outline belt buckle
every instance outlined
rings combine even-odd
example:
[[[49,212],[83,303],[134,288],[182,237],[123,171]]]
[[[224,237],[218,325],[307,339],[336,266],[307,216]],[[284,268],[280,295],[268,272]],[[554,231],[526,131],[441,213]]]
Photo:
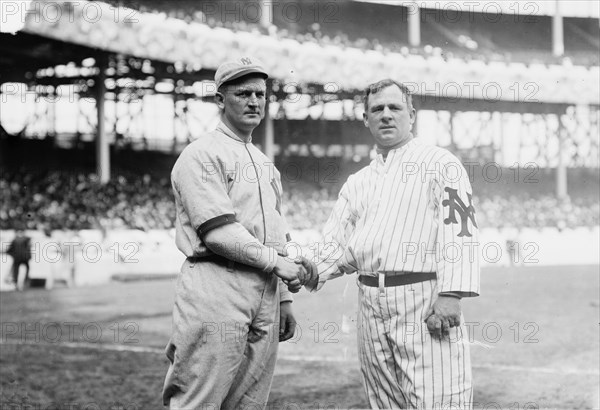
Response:
[[[379,293],[381,294],[385,293],[385,277],[386,277],[384,272],[377,272],[378,274],[378,283]]]

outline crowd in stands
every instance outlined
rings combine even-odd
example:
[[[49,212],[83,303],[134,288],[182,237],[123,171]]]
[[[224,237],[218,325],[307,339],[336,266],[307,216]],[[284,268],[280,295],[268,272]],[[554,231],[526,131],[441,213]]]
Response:
[[[558,200],[554,195],[543,195],[534,197],[526,195],[495,196],[491,197],[475,197],[473,201],[476,213],[476,219],[480,228],[537,228],[554,227],[561,230],[569,228],[598,226],[600,222],[600,203],[592,198],[582,198]],[[324,190],[310,192],[292,190],[287,193],[284,202],[288,223],[296,229],[310,229],[316,227],[323,227],[335,203],[335,199]]]
[[[480,15],[462,16],[458,21],[452,20],[444,22],[444,17],[449,18],[443,10],[428,10],[421,28],[423,40],[422,46],[410,47],[404,31],[390,33],[390,27],[383,23],[392,16],[398,25],[398,19],[409,11],[401,11],[397,6],[361,4],[345,4],[347,14],[341,12],[339,5],[322,6],[321,19],[309,19],[316,11],[317,3],[300,5],[301,9],[293,8],[298,18],[286,17],[282,10],[272,11],[274,23],[267,27],[260,24],[256,9],[253,14],[240,4],[225,5],[214,2],[206,7],[194,2],[179,1],[176,7],[169,3],[157,0],[142,4],[128,0],[108,0],[114,4],[126,5],[144,12],[157,13],[188,22],[201,22],[213,28],[223,28],[237,32],[259,33],[281,39],[292,39],[302,43],[312,42],[322,46],[347,47],[377,51],[384,54],[399,53],[405,56],[418,55],[448,60],[454,58],[466,60],[537,63],[598,65],[598,53],[569,49],[564,57],[553,57],[548,41],[542,41],[548,37],[549,21],[529,21],[525,16],[517,22],[506,16],[499,24],[490,24],[490,20],[498,23],[497,16],[485,18]],[[380,27],[374,26],[366,32],[359,32],[351,23],[357,14],[368,12],[379,13]],[[486,32],[473,32],[473,18],[486,27]],[[350,22],[340,29],[340,21],[343,17]],[[539,43],[526,43],[519,47],[524,38],[529,42],[537,40]],[[516,33],[506,30],[507,24],[511,24]],[[496,44],[492,37],[501,43]],[[279,4],[280,10],[286,8]],[[570,22],[567,28],[575,23]]]
[[[335,203],[336,198],[325,189],[309,191],[305,189],[297,189],[291,188],[284,192],[284,198],[282,202],[282,209],[286,217],[287,222],[293,229],[315,229],[320,230],[324,225]]]
[[[21,172],[10,175],[4,172],[0,178],[0,193],[2,200],[0,207],[0,229],[9,229],[19,224],[29,229],[46,230],[64,229],[68,230],[85,229],[107,229],[130,228],[146,230],[168,228],[172,227],[175,213],[175,208],[170,196],[170,184],[167,178],[156,180],[147,175],[141,176],[118,176],[102,186],[95,175],[75,174],[55,171],[42,175],[37,175]]]
[[[491,197],[474,198],[476,213],[476,218],[480,227],[488,227],[505,228],[509,227],[526,228],[534,228],[555,227],[560,230],[583,226],[598,226],[600,217],[600,206],[597,200],[590,198],[582,198],[558,200],[554,195],[545,195],[533,197],[527,195],[511,196],[495,195]]]
[[[175,217],[175,208],[168,178],[158,178],[147,175],[118,175],[105,185],[99,184],[96,175],[76,174],[55,171],[40,175],[25,172],[11,173],[2,172],[0,176],[0,229],[14,229],[18,226],[33,230],[57,230],[99,229],[103,230],[125,228],[146,230],[172,228]],[[487,197],[474,197],[477,222],[481,228],[529,227],[534,228],[555,227],[561,229],[600,225],[600,205],[595,197],[559,200],[552,195],[504,195],[500,193]],[[292,229],[322,229],[336,200],[336,194],[324,190],[289,187],[285,193],[282,208]]]
[[[205,18],[209,26],[226,28],[238,32],[254,32],[272,36],[278,39],[292,39],[302,43],[314,43],[320,46],[333,46],[339,48],[355,48],[361,50],[373,50],[386,55],[390,53],[397,53],[406,57],[410,55],[419,55],[425,58],[435,58],[447,61],[455,58],[467,61],[475,60],[480,61],[516,62],[550,64],[563,64],[567,65],[580,64],[586,66],[598,65],[598,56],[594,53],[569,53],[562,57],[554,57],[550,51],[538,50],[529,50],[525,52],[517,49],[499,49],[495,47],[476,47],[477,42],[467,35],[461,34],[456,35],[458,42],[463,46],[443,47],[426,43],[416,47],[410,46],[405,42],[379,40],[378,38],[370,38],[360,37],[353,39],[344,31],[338,30],[333,33],[324,33],[319,24],[315,23],[308,27],[306,31],[301,33],[295,33],[285,28],[279,28],[273,24],[269,29],[243,21],[233,22],[224,22],[211,18]]]

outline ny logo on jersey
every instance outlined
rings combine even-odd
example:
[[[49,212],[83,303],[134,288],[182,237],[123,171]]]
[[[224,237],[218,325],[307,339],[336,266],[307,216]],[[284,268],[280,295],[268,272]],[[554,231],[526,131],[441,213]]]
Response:
[[[456,216],[457,211],[461,220],[461,230],[458,235],[458,237],[466,236],[471,237],[472,235],[468,229],[468,220],[470,219],[473,225],[477,228],[477,224],[474,217],[475,211],[472,205],[472,195],[468,193],[467,194],[469,206],[466,206],[459,196],[456,189],[446,187],[445,190],[449,194],[449,199],[443,200],[442,205],[449,207],[449,217],[443,220],[445,224],[458,223]]]
[[[251,59],[246,57],[245,58],[241,58],[241,60],[240,60],[242,64],[247,65],[251,65],[252,63]]]

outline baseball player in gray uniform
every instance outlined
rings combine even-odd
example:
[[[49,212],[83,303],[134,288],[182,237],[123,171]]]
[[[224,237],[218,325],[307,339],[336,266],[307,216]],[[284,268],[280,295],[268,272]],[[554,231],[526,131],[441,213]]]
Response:
[[[324,228],[325,242],[318,259],[319,281],[306,286],[313,290],[322,287],[325,281],[349,273],[358,272],[359,301],[358,324],[359,357],[365,389],[371,408],[472,408],[472,390],[469,346],[460,307],[461,298],[477,296],[479,292],[478,232],[472,202],[472,192],[467,173],[458,159],[448,151],[438,147],[419,144],[410,133],[416,114],[409,91],[404,85],[391,80],[382,80],[366,89],[364,123],[375,139],[378,154],[371,164],[350,177],[342,188],[331,215]]]
[[[280,175],[270,160],[253,145],[251,133],[264,117],[267,73],[256,59],[246,58],[222,64],[215,73],[216,102],[221,111],[221,121],[216,130],[204,134],[183,150],[172,171],[172,183],[176,205],[176,244],[186,257],[176,287],[172,336],[166,348],[166,354],[170,362],[163,389],[163,402],[172,409],[262,409],[266,404],[273,376],[278,343],[293,336],[295,323],[291,308],[291,291],[296,293],[304,282],[306,271],[302,265],[283,257],[286,240],[286,225],[280,212],[281,190]]]

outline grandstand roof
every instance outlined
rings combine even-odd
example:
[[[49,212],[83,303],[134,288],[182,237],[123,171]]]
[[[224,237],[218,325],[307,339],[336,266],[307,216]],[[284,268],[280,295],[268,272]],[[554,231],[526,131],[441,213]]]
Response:
[[[411,7],[417,6],[421,8],[454,11],[518,15],[528,15],[551,16],[555,15],[558,10],[562,16],[568,17],[589,18],[600,18],[600,2],[593,0],[544,0],[540,1],[530,0],[522,2],[512,1],[473,1],[441,2],[438,0],[354,0],[354,1]]]
[[[160,14],[141,12],[130,14],[124,8],[118,13],[107,3],[82,1],[70,3],[52,3],[54,7],[63,7],[62,18],[48,19],[47,3],[36,3],[38,8],[28,14],[23,32],[36,36],[124,55],[182,65],[189,72],[210,72],[225,60],[237,55],[253,55],[263,60],[272,77],[287,83],[319,84],[332,93],[348,90],[362,90],[368,83],[387,77],[411,82],[414,94],[429,95],[456,100],[480,101],[484,100],[517,102],[552,103],[598,103],[598,66],[592,69],[536,66],[528,67],[522,64],[486,64],[481,61],[445,60],[441,56],[426,58],[419,55],[385,54],[376,51],[299,42],[293,39],[281,39],[256,32],[237,32],[192,21],[190,22]],[[48,53],[55,55],[50,47]],[[36,59],[31,54],[29,60]]]

